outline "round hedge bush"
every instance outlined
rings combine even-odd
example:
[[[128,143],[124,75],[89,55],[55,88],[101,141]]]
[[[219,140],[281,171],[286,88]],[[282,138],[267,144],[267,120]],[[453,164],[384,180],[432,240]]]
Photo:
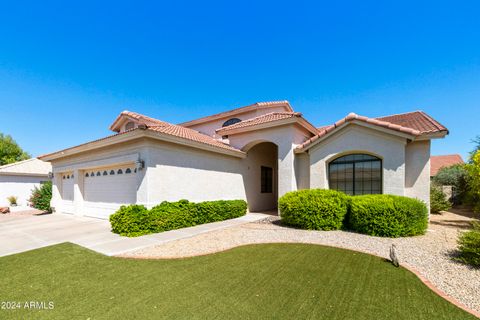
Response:
[[[426,206],[422,201],[415,199],[401,196],[387,195],[364,195],[352,197],[350,206],[350,210],[348,219],[348,227],[360,233],[376,236],[389,237],[399,237],[420,235],[425,233],[428,225],[428,210]]]
[[[342,228],[344,218],[348,212],[350,197],[343,193],[334,190],[310,189],[291,192],[287,193],[279,199],[279,208],[282,222],[295,227],[311,230],[336,230]]]

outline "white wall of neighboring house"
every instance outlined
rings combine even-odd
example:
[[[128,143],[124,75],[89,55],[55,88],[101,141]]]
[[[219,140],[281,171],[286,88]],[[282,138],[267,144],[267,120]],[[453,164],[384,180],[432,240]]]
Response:
[[[17,202],[19,206],[27,206],[28,200],[34,187],[39,187],[42,181],[48,181],[47,177],[24,176],[20,175],[0,175],[0,207],[4,207],[10,205],[6,197],[13,196],[19,197],[18,198]]]
[[[387,134],[368,128],[352,124],[342,129],[335,133],[327,139],[321,142],[309,150],[310,158],[310,188],[320,188],[325,189],[329,188],[328,179],[328,163],[341,155],[352,153],[365,153],[374,155],[382,159],[383,173],[383,193],[388,194],[401,195],[405,195],[405,151],[406,139]]]

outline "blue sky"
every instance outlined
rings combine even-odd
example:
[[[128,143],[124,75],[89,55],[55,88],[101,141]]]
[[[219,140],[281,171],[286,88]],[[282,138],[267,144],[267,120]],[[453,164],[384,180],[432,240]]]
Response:
[[[366,1],[311,2],[207,1],[196,2],[174,1],[154,4],[150,2],[95,1],[61,2],[45,1],[2,3],[0,17],[0,131],[12,135],[23,148],[35,156],[109,135],[108,127],[121,110],[132,110],[175,123],[261,101],[286,99],[316,126],[332,123],[352,111],[367,116],[379,116],[416,110],[424,110],[449,128],[451,133],[446,139],[433,141],[432,154],[460,153],[464,158],[473,147],[470,140],[480,133],[480,5],[479,1],[425,2],[396,1],[389,3]]]

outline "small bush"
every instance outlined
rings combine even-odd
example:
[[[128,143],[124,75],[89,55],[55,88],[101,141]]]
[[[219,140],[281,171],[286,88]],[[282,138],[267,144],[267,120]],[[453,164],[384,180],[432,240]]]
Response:
[[[342,227],[344,218],[348,212],[350,197],[341,192],[333,190],[311,189],[291,192],[287,193],[279,199],[279,207],[282,221],[286,224],[304,229],[313,230],[336,230]]]
[[[34,208],[45,211],[51,212],[50,201],[51,203],[52,193],[52,183],[53,182],[49,181],[40,186],[40,188],[36,187],[33,189],[29,201]]]
[[[460,254],[457,260],[475,267],[480,267],[480,222],[473,222],[473,230],[465,232],[461,234],[458,240],[458,247]]]
[[[432,185],[431,184],[430,191],[430,201],[431,213],[440,213],[440,211],[445,211],[450,209],[451,208],[451,204],[446,198],[446,196],[440,188],[436,186]]]
[[[386,195],[370,195],[356,196],[352,197],[348,222],[348,226],[352,229],[358,232],[374,236],[395,237],[411,236],[424,234],[427,228],[428,222],[428,211],[426,205],[419,200],[400,196]]]
[[[144,234],[151,233],[147,231],[152,229],[147,208],[142,205],[130,205],[128,206],[121,206],[120,208],[116,213],[111,215],[109,219],[112,227],[113,232],[121,235],[138,236]]]
[[[149,210],[141,205],[135,205],[123,206],[115,213],[110,216],[110,222],[112,226],[112,231],[121,235],[131,237],[183,228],[211,222],[227,220],[245,215],[247,208],[246,202],[242,200],[225,200],[194,203],[187,200],[181,200],[177,202],[169,202],[165,201]]]
[[[7,197],[8,203],[9,201],[10,206],[17,206],[18,197],[14,196],[11,196]]]

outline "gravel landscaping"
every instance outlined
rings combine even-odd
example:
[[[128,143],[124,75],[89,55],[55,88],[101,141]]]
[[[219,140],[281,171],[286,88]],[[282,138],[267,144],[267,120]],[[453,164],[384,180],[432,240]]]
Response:
[[[456,247],[456,241],[459,233],[470,228],[471,215],[468,211],[459,209],[446,212],[441,215],[432,215],[427,235],[414,237],[393,239],[368,236],[344,231],[312,231],[300,230],[282,226],[275,216],[264,221],[252,223],[199,235],[194,237],[175,241],[130,253],[125,256],[141,258],[174,258],[187,257],[207,254],[225,250],[242,245],[260,243],[279,243],[283,242],[300,243],[309,243],[333,246],[365,252],[388,258],[390,245],[395,244],[397,248],[401,264],[407,264],[417,270],[427,279],[438,288],[467,306],[480,312],[480,270],[471,268],[452,260]]]

